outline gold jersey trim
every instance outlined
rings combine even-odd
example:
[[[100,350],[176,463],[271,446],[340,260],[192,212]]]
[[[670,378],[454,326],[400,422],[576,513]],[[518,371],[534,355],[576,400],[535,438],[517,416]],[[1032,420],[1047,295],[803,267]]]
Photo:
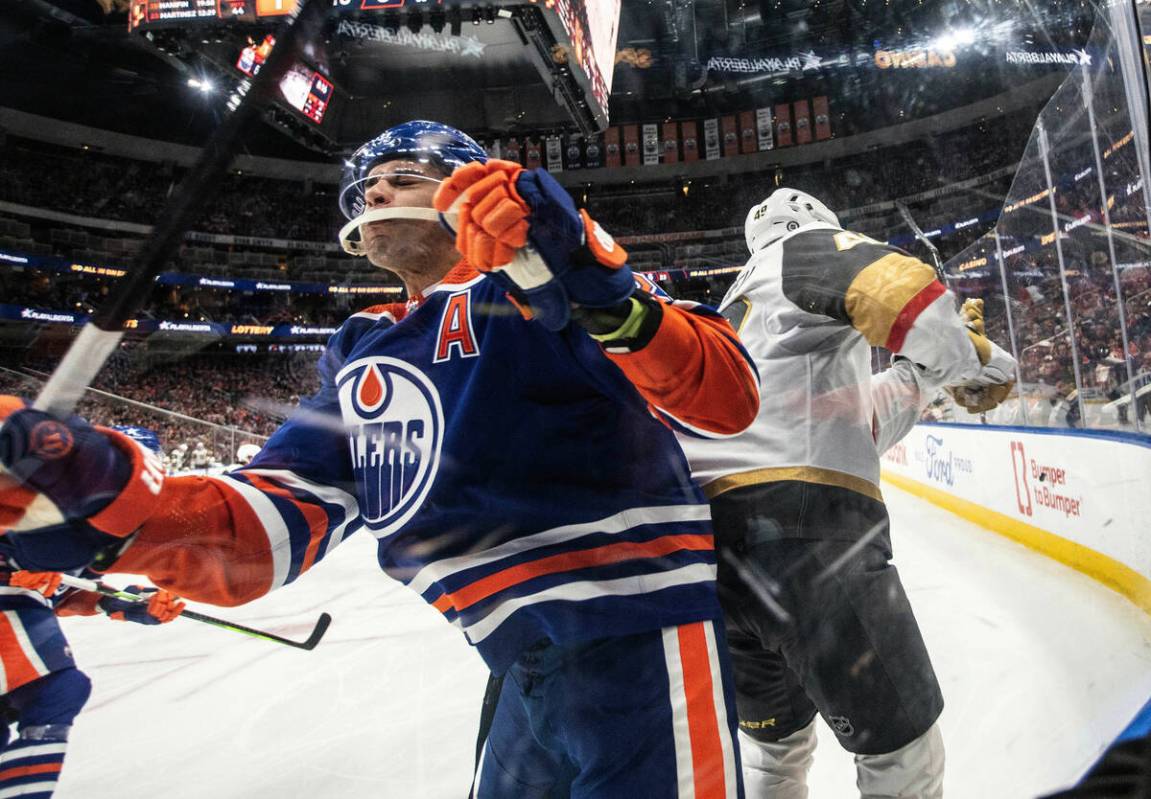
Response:
[[[934,271],[927,265],[909,256],[899,253],[892,253],[875,261],[860,271],[848,288],[845,299],[845,307],[853,326],[860,331],[871,346],[885,346],[897,319],[907,304],[937,278]]]
[[[789,467],[768,467],[730,475],[720,478],[703,487],[704,494],[710,499],[733,489],[754,485],[785,481],[796,481],[843,488],[863,495],[882,503],[883,499],[879,487],[864,479],[857,476],[833,470],[810,466],[793,466]]]

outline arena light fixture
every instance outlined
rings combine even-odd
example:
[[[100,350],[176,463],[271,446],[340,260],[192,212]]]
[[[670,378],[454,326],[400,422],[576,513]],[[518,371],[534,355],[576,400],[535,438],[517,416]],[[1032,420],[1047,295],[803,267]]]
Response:
[[[951,52],[963,46],[969,46],[975,43],[976,39],[974,31],[969,28],[957,28],[937,38],[932,44],[932,48],[938,51]]]

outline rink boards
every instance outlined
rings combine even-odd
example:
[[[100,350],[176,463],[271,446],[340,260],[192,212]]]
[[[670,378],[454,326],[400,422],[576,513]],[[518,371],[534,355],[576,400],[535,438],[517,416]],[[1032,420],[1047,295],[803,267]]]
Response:
[[[1151,615],[1151,536],[1146,535],[1151,512],[1151,440],[1131,434],[1105,431],[1072,431],[1000,426],[933,423],[919,425],[883,457],[883,477],[887,481],[1082,572],[1122,594]]]

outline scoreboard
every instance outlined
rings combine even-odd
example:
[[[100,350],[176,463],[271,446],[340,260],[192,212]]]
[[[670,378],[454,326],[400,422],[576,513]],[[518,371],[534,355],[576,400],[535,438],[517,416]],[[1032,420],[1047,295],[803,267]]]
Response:
[[[255,0],[255,15],[258,17],[270,17],[286,15],[292,13],[295,9],[297,4],[297,0]]]
[[[406,24],[414,37],[427,20],[436,33],[424,32],[425,39],[446,38],[445,20],[452,19],[452,35],[459,38],[461,17],[490,22],[512,19],[516,33],[508,33],[508,44],[517,40],[530,45],[522,50],[539,56],[517,56],[538,74],[585,132],[606,129],[622,0],[329,0],[332,17],[352,16],[364,27],[374,27],[399,37],[400,26]],[[198,28],[226,25],[248,30],[250,36],[260,37],[283,17],[294,13],[300,0],[129,0],[129,30],[144,32],[155,29],[183,30],[189,40],[199,38],[194,31]],[[317,124],[324,117],[335,85],[342,85],[338,67],[331,70],[325,61],[317,62],[322,73],[312,71],[306,81],[302,73],[289,76],[289,85],[281,87],[290,106]],[[266,54],[249,39],[252,46],[244,51],[235,67],[252,76]],[[522,11],[525,19],[534,14],[543,24],[520,24]],[[484,31],[486,44],[504,44],[498,37]],[[483,69],[477,71],[477,78],[483,82]],[[369,19],[378,15],[378,23]]]
[[[129,30],[141,28],[176,27],[190,22],[229,21],[255,22],[259,19],[280,17],[292,13],[297,5],[297,0],[131,0],[129,11]],[[339,6],[339,0],[332,4]]]
[[[132,0],[129,11],[129,31],[138,27],[159,24],[178,24],[203,20],[217,20],[221,18],[219,4],[219,0]]]
[[[196,21],[240,21],[249,22],[288,15],[296,9],[299,0],[130,0],[129,30],[141,28],[175,27]],[[446,8],[444,0],[332,0],[333,9],[338,12]]]

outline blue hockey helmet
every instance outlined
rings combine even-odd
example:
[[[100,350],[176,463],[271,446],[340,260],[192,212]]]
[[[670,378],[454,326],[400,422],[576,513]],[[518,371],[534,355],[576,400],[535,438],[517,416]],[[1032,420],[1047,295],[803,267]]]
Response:
[[[365,211],[364,184],[372,167],[386,161],[407,158],[423,163],[432,163],[449,173],[456,168],[470,162],[487,162],[487,152],[473,139],[463,132],[442,123],[420,120],[414,120],[391,127],[356,150],[346,161],[340,185],[339,208],[349,220],[357,217]]]

